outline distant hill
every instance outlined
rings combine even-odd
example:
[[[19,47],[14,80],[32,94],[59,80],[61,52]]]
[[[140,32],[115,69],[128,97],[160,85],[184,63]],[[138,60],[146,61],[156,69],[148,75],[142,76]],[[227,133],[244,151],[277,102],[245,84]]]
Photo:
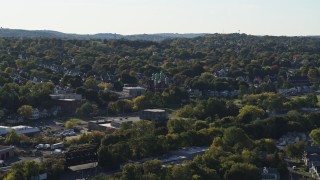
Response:
[[[130,35],[126,35],[107,33],[91,34],[93,35],[87,34],[69,34],[56,31],[46,30],[29,30],[11,29],[1,28],[0,31],[0,37],[24,38],[45,38],[78,39],[123,39],[121,38],[132,40],[142,40],[157,41],[161,41],[165,39],[174,38],[192,38],[206,35],[205,33],[193,34],[192,33],[188,34],[165,33],[153,34],[144,34]]]
[[[315,38],[320,38],[320,36],[310,36],[308,37]]]

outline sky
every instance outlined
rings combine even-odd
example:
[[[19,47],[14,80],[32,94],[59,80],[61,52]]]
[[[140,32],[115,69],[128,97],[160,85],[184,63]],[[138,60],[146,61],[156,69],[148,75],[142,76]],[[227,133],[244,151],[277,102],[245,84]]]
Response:
[[[41,30],[53,30],[68,33],[86,34],[105,33],[133,34],[174,33],[243,33],[255,35],[285,35],[289,36],[312,35],[320,35],[320,0],[0,0],[0,27],[14,29]]]

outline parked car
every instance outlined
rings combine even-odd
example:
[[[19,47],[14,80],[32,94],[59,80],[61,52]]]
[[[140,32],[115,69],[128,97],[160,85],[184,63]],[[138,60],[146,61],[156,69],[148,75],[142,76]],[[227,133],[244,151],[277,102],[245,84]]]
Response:
[[[2,160],[0,160],[0,167],[4,167],[8,165]]]
[[[56,149],[60,148],[59,149],[64,147],[64,143],[62,142],[54,144],[52,144],[51,147],[52,150]]]
[[[50,144],[45,144],[44,147],[44,149],[49,149],[51,147]]]
[[[62,150],[60,149],[55,149],[55,150],[50,153],[53,154],[61,154],[62,152]]]
[[[36,149],[43,149],[44,148],[44,144],[38,144],[36,147]]]

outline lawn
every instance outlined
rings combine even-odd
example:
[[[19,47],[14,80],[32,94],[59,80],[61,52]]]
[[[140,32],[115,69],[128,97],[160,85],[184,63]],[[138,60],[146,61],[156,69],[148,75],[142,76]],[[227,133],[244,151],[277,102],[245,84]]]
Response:
[[[67,120],[64,124],[66,128],[72,128],[78,125],[83,125],[87,123],[87,122],[80,119],[74,118]]]

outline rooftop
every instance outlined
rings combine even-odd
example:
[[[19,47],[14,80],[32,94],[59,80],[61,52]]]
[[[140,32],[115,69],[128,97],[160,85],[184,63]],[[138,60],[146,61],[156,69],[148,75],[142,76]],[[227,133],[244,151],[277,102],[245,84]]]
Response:
[[[320,166],[320,161],[315,161],[311,162],[313,166],[318,167]]]
[[[161,109],[146,109],[142,111],[156,112],[165,112],[165,110]]]
[[[132,90],[145,90],[145,88],[138,86],[136,87],[123,87],[123,89]]]
[[[76,99],[57,99],[60,101],[64,101],[71,102],[76,101]]]
[[[16,126],[10,127],[13,129],[28,129],[33,128],[35,127],[21,125]]]
[[[100,124],[100,126],[101,126],[109,128],[119,129],[119,127],[111,125],[113,124],[111,123],[107,123],[103,124]]]
[[[14,148],[14,146],[1,146],[0,144],[0,152],[2,150]]]
[[[140,121],[140,118],[139,117],[131,116],[129,117],[110,117],[103,119],[99,119],[90,121],[90,123],[100,124],[101,126],[101,124],[116,123],[131,122],[135,122]]]
[[[262,174],[266,175],[265,172],[267,172],[267,174],[275,174],[279,173],[279,172],[277,168],[269,168],[263,167],[265,168],[261,168],[260,170]],[[266,170],[268,171],[263,171]]]
[[[320,152],[320,150],[319,146],[307,146],[306,148],[305,146],[305,151],[307,154],[318,153]]]

